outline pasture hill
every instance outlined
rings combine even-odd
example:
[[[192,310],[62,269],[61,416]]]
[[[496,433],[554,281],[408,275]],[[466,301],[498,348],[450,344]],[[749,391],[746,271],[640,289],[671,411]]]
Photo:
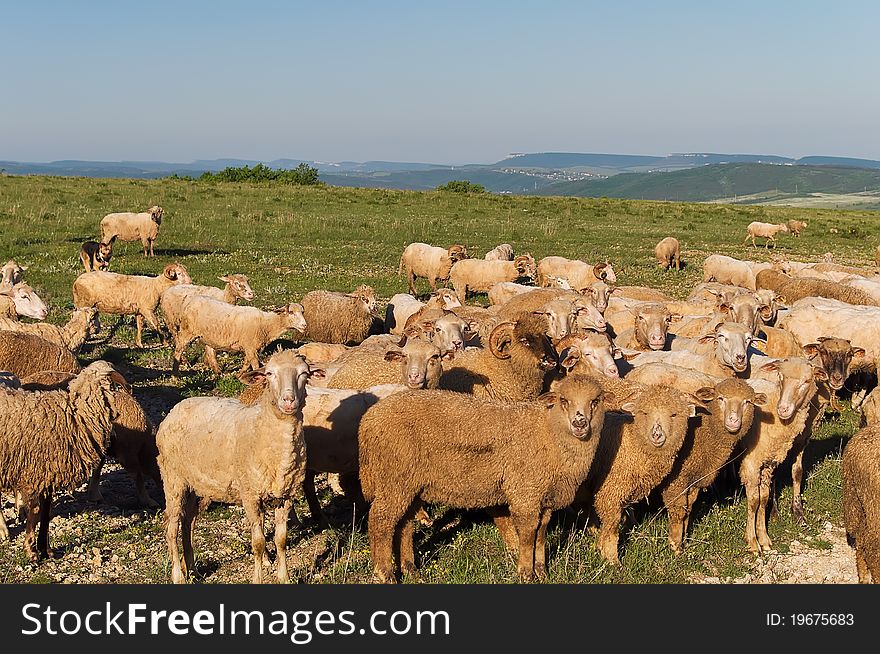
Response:
[[[478,257],[499,243],[510,242],[518,253],[530,252],[537,259],[552,254],[591,261],[612,260],[620,284],[645,284],[682,299],[702,278],[701,263],[710,252],[765,261],[772,253],[742,245],[746,225],[753,221],[776,223],[805,218],[810,224],[799,239],[781,234],[776,252],[798,260],[818,260],[829,250],[841,264],[865,265],[873,261],[880,225],[869,212],[583,198],[448,193],[229,182],[0,176],[0,259],[27,264],[26,278],[50,307],[49,322],[63,324],[72,310],[71,284],[82,269],[78,257],[81,242],[97,237],[101,217],[111,211],[142,209],[157,204],[166,209],[152,259],[143,257],[140,243],[117,243],[111,265],[113,272],[156,275],[173,260],[186,266],[195,284],[219,284],[216,277],[230,273],[249,274],[257,306],[281,306],[314,289],[349,291],[364,283],[374,287],[380,299],[379,313],[392,294],[406,291],[406,281],[397,275],[400,255],[407,242],[422,241],[443,245],[462,242]],[[625,526],[620,568],[603,563],[595,548],[594,537],[572,514],[561,512],[548,529],[549,581],[579,583],[637,583],[792,580],[793,571],[773,561],[790,561],[789,551],[810,561],[833,552],[834,565],[852,565],[852,554],[842,542],[840,451],[857,426],[858,416],[849,409],[825,417],[806,452],[804,495],[807,525],[798,525],[791,514],[790,466],[783,465],[778,476],[779,514],[769,525],[777,551],[759,562],[747,552],[743,532],[747,507],[738,483],[721,487],[698,502],[686,554],[675,556],[667,545],[667,518],[656,498],[638,505]],[[50,532],[57,557],[34,567],[22,555],[22,523],[11,519],[12,542],[0,542],[0,582],[167,582],[169,569],[161,510],[141,510],[130,479],[118,466],[107,466],[102,481],[105,504],[88,504],[84,487],[58,498]],[[157,424],[182,397],[236,394],[243,388],[234,375],[241,362],[239,355],[219,356],[223,374],[217,379],[200,363],[201,347],[190,348],[180,378],[171,374],[171,350],[149,329],[143,349],[134,348],[132,321],[105,316],[105,330],[87,344],[80,357],[83,364],[102,357],[118,365],[134,384],[135,394]],[[438,583],[507,583],[517,581],[516,567],[492,522],[481,512],[453,511],[431,506],[434,525],[418,527],[416,541],[422,581]],[[366,532],[352,527],[351,504],[322,485],[321,499],[337,527],[319,532],[313,525],[289,535],[293,573],[308,583],[366,582],[372,573]],[[216,505],[205,512],[197,534],[196,581],[204,583],[239,582],[250,575],[249,534],[241,507]],[[655,243],[670,234],[680,239],[685,267],[680,273],[660,271],[652,255]],[[811,581],[851,579],[855,570],[805,575],[805,566],[796,573]],[[2,495],[2,508],[9,519],[14,513],[11,494]],[[306,515],[304,501],[297,499],[297,512]],[[470,301],[485,304],[485,295]]]

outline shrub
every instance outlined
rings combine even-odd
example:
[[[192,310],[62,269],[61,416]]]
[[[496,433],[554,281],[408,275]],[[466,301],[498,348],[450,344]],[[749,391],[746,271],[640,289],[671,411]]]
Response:
[[[247,182],[260,183],[275,182],[294,185],[321,185],[317,168],[312,167],[305,163],[301,163],[294,169],[274,169],[260,163],[252,167],[246,165],[241,167],[228,167],[216,173],[205,172],[197,180],[207,182]]]
[[[485,193],[485,186],[464,180],[452,180],[445,184],[438,186],[436,190],[441,191],[447,191],[461,193]]]

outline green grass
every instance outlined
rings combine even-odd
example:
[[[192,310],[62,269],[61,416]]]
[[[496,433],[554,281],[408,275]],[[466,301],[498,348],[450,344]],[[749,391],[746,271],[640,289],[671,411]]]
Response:
[[[299,299],[311,289],[351,290],[361,283],[372,284],[384,300],[406,288],[397,272],[400,251],[412,240],[445,245],[462,241],[478,256],[503,241],[538,258],[551,254],[614,262],[620,284],[648,284],[683,298],[701,278],[701,260],[711,252],[765,261],[770,254],[741,245],[746,225],[753,220],[780,222],[790,218],[807,219],[810,225],[799,240],[783,234],[777,251],[796,259],[815,259],[830,250],[841,263],[871,263],[880,232],[877,215],[868,212],[712,205],[556,197],[522,197],[356,189],[234,184],[207,185],[176,180],[123,180],[0,176],[0,263],[11,257],[30,267],[25,276],[51,307],[50,322],[64,323],[72,306],[70,286],[81,270],[77,252],[82,241],[97,237],[99,220],[105,213],[160,204],[166,211],[153,260],[142,257],[140,243],[119,243],[111,266],[116,272],[156,274],[171,260],[185,264],[196,283],[221,285],[216,277],[234,271],[250,275],[257,305],[278,305]],[[699,504],[686,554],[675,558],[666,544],[666,518],[656,503],[631,511],[633,523],[624,530],[621,569],[603,564],[593,546],[593,536],[571,515],[562,512],[551,527],[549,569],[552,582],[685,582],[699,573],[730,578],[744,574],[751,561],[742,536],[746,513],[741,490],[731,490],[714,503],[709,493]],[[435,511],[436,527],[417,531],[423,581],[511,583],[516,579],[515,562],[508,556],[494,527],[480,513]],[[822,423],[810,447],[805,494],[809,525],[804,529],[790,521],[790,488],[781,490],[779,518],[771,523],[770,532],[780,550],[805,532],[815,536],[825,521],[840,524],[840,450],[856,427],[856,416],[848,412]],[[136,554],[124,581],[167,581],[167,561],[160,515],[126,510],[107,527],[93,528],[97,513],[75,516],[76,531],[59,540],[65,547],[106,548]],[[146,350],[132,350],[133,329],[127,321],[111,341],[86,352],[86,360],[102,356],[137,371],[136,387],[158,386],[181,397],[206,394],[233,395],[242,388],[231,373],[240,365],[239,357],[220,357],[228,373],[217,380],[200,368],[178,380],[169,374],[170,352],[148,331]],[[240,509],[216,507],[199,522],[197,545],[204,582],[248,580],[250,563]],[[333,548],[306,580],[320,582],[358,582],[370,579],[369,551],[364,533],[345,528],[332,532]],[[43,569],[27,566],[18,546],[0,543],[0,581],[53,581]],[[687,268],[680,273],[660,271],[652,259],[653,245],[667,234],[680,238]],[[191,348],[188,359],[196,363],[200,349]]]

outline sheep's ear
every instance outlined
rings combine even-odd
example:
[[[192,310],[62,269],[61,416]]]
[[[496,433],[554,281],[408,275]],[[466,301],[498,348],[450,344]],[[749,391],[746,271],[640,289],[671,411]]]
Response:
[[[624,356],[623,355],[622,349],[616,346],[611,347],[612,358],[617,359],[618,359]]]
[[[683,315],[678,313],[671,313],[667,318],[667,322],[678,322],[682,320],[683,319]]]
[[[548,392],[541,395],[537,398],[537,401],[542,403],[547,409],[552,409],[559,401],[559,397],[558,393],[554,392]]]
[[[479,321],[475,319],[471,319],[467,321],[466,329],[471,332],[477,332],[479,328]]]
[[[717,394],[714,388],[709,386],[705,387],[701,387],[694,392],[694,396],[701,401],[705,403],[708,403],[713,401],[717,398]]]
[[[625,360],[629,361],[644,353],[638,350],[629,349],[625,349],[619,348],[619,350]]]
[[[803,346],[802,348],[807,357],[811,358],[819,354],[820,343],[810,343]]]
[[[768,401],[768,396],[764,393],[755,393],[755,397],[751,401],[753,405],[758,406],[765,406]]]
[[[637,406],[636,402],[630,401],[625,403],[624,403],[619,406],[618,411],[619,412],[632,415],[636,412]]]
[[[398,347],[403,347],[406,343],[407,339],[418,339],[421,334],[422,330],[419,323],[415,323],[404,329],[400,342],[398,343]]]
[[[601,399],[604,405],[611,407],[616,406],[619,401],[617,397],[613,392],[609,391],[604,391],[601,396]]]
[[[578,350],[573,348],[566,348],[562,357],[559,365],[569,373],[577,364],[580,358],[580,354]]]
[[[817,367],[813,367],[813,378],[817,380],[823,381],[827,381],[829,377],[826,371],[822,368]]]
[[[302,304],[298,303],[291,303],[286,307],[286,312],[290,314],[299,313],[304,313],[304,308]]]
[[[853,347],[852,350],[852,356],[855,358],[860,358],[865,356],[867,351],[863,348],[859,347]]]
[[[264,382],[266,378],[265,373],[265,366],[257,369],[246,372],[239,375],[239,381],[248,385],[256,385]]]
[[[387,350],[384,356],[384,360],[388,362],[399,361],[405,358],[406,356],[402,351],[398,350]]]
[[[309,366],[309,377],[312,379],[324,379],[326,376],[326,372],[324,369],[315,367],[315,368]]]
[[[759,369],[764,372],[773,372],[779,370],[779,360],[774,360],[769,362],[762,365]]]
[[[695,417],[697,409],[707,409],[702,400],[695,395],[690,393],[683,393],[683,398],[687,405],[687,413],[688,417]]]
[[[717,337],[717,333],[712,332],[703,336],[698,339],[698,343],[704,344],[714,342]]]
[[[720,313],[725,314],[729,314],[731,310],[731,305],[726,302],[722,302],[717,308]]]
[[[221,281],[228,283],[232,281],[228,276],[221,276],[217,278]]]

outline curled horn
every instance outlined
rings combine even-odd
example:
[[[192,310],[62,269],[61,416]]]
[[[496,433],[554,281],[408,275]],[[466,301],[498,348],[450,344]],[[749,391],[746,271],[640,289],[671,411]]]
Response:
[[[503,359],[511,358],[510,352],[502,350],[505,339],[512,342],[512,332],[517,323],[512,321],[505,321],[497,325],[491,332],[489,336],[489,347],[490,351],[496,358]]]
[[[599,279],[604,280],[607,278],[607,271],[603,270],[609,265],[606,263],[598,263],[594,265],[593,270],[594,276]]]

